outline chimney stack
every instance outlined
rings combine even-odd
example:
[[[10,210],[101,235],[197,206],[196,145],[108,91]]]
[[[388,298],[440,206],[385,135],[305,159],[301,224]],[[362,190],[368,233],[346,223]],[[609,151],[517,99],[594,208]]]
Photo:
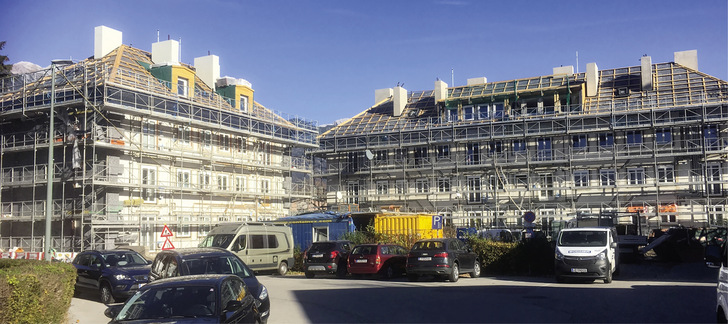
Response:
[[[401,116],[407,103],[407,90],[400,86],[398,86],[393,89],[393,105],[394,107],[393,112],[393,116],[397,117]]]
[[[179,64],[179,42],[175,40],[169,40],[158,42],[152,44],[152,61],[156,64],[166,64],[164,63]]]
[[[374,104],[377,104],[393,96],[393,89],[391,88],[386,88],[384,89],[379,89],[375,90],[375,100]]]
[[[483,84],[487,83],[487,78],[485,77],[480,77],[476,78],[471,78],[467,79],[467,85],[469,86],[479,84]]]
[[[208,56],[199,57],[194,59],[194,64],[196,71],[197,76],[207,85],[213,90],[215,90],[216,80],[220,78],[220,72],[219,57],[215,55],[206,55]]]
[[[566,66],[564,66],[556,67],[552,68],[554,76],[559,75],[564,75],[570,76],[574,74],[574,66],[570,65]]]
[[[122,45],[122,32],[102,25],[94,28],[94,58],[99,59],[108,54],[118,47]]]
[[[674,52],[674,62],[678,64],[697,71],[698,69],[698,63],[697,50],[686,50],[688,51]]]
[[[447,90],[448,84],[441,80],[436,80],[434,90],[435,88],[434,94],[436,103],[437,102],[447,99]]]
[[[586,67],[586,96],[592,97],[597,95],[598,91],[599,81],[599,72],[596,63],[588,63]]]
[[[653,87],[652,64],[650,56],[643,56],[641,59],[641,81],[642,91],[652,91]]]

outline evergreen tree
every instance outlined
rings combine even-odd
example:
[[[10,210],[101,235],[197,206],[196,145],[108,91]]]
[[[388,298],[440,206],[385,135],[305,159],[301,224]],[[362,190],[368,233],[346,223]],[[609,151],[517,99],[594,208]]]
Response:
[[[9,76],[11,73],[12,65],[5,65],[5,62],[10,60],[7,56],[1,55],[0,56],[0,77],[2,77]],[[0,51],[4,48],[6,41],[0,41]]]

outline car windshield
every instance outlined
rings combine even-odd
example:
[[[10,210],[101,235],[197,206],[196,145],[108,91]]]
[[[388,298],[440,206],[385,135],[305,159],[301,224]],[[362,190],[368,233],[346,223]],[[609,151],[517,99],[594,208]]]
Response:
[[[313,243],[309,250],[311,252],[326,252],[330,251],[334,249],[334,243]]]
[[[211,286],[183,286],[176,287],[152,288],[136,294],[130,298],[115,318],[116,321],[150,319],[177,318],[189,318],[216,317],[216,299],[215,288]]]
[[[588,247],[605,246],[607,241],[607,231],[562,231],[558,243],[559,246],[575,246]]]
[[[372,255],[377,254],[377,246],[370,246],[366,245],[368,246],[356,246],[352,252],[352,254],[368,255]]]
[[[216,235],[209,235],[200,243],[198,247],[219,247],[227,249],[233,239],[235,235],[233,234],[218,234]]]
[[[444,246],[443,242],[439,241],[423,241],[419,242],[416,242],[412,249],[413,251],[422,250],[440,250],[444,248]]]
[[[115,266],[122,267],[146,265],[148,264],[146,259],[145,259],[139,254],[135,252],[115,252],[113,253],[106,253],[102,255],[107,265],[113,267]]]
[[[241,278],[252,277],[252,272],[237,257],[231,256],[222,256],[220,257],[206,257],[194,259],[187,259],[183,260],[183,263],[187,268],[190,275],[205,274],[234,274]]]

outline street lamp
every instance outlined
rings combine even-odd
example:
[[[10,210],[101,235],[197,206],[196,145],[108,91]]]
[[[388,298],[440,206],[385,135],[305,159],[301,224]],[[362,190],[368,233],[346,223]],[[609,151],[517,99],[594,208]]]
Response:
[[[54,122],[55,98],[56,94],[55,87],[55,73],[57,65],[68,65],[74,63],[70,60],[51,60],[51,97],[49,119],[49,143],[48,156],[47,179],[46,213],[45,218],[45,234],[43,251],[45,252],[45,261],[51,261],[52,257],[51,253],[52,245],[51,228],[53,208],[53,200],[54,162]]]

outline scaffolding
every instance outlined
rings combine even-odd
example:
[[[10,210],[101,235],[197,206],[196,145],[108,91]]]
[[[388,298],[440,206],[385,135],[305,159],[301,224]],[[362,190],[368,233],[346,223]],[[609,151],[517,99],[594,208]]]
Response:
[[[183,96],[173,92],[168,82],[156,78],[147,70],[152,63],[149,52],[122,45],[102,58],[86,60],[57,68],[55,84],[56,91],[52,93],[49,69],[0,79],[0,200],[2,211],[0,222],[0,249],[20,247],[29,251],[42,251],[45,204],[52,203],[52,246],[59,251],[78,251],[88,248],[112,248],[122,245],[140,245],[152,250],[159,249],[159,235],[166,224],[175,232],[175,246],[195,246],[211,227],[220,222],[273,219],[289,215],[292,202],[311,199],[313,195],[312,162],[303,152],[316,147],[317,123],[302,118],[274,112],[254,101],[250,111],[237,111],[231,99],[220,96],[197,77],[192,96]],[[48,148],[55,151],[53,193],[51,202],[45,199]],[[55,101],[55,134],[48,134],[50,99]]]
[[[643,86],[640,66],[597,71],[597,94],[588,96],[586,89],[589,82],[587,73],[554,75],[447,88],[446,98],[435,100],[435,90],[409,92],[406,106],[398,117],[394,112],[394,99],[390,97],[319,136],[319,147],[314,154],[327,160],[327,167],[316,175],[326,180],[328,204],[358,204],[361,209],[378,210],[391,205],[402,206],[402,211],[440,213],[453,226],[522,228],[524,212],[535,211],[542,226],[574,217],[579,213],[638,211],[644,213],[651,228],[675,226],[725,226],[728,219],[728,162],[728,83],[675,62],[651,64],[651,89]]]

